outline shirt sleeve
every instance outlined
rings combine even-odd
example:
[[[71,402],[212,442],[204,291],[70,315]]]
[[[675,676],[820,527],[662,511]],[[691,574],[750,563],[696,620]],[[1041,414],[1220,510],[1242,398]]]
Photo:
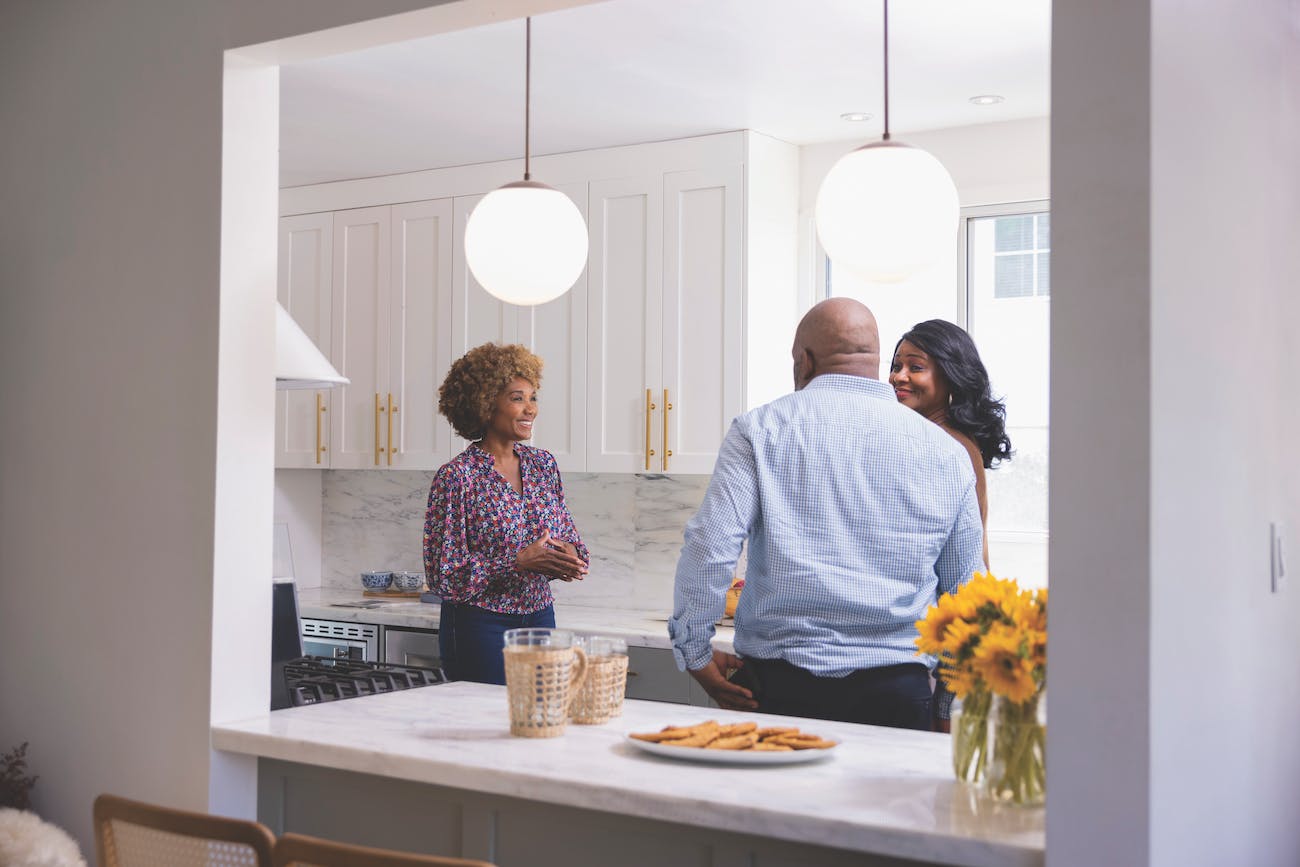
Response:
[[[573,544],[580,559],[590,565],[590,552],[582,542],[574,520],[565,500],[560,472],[553,456],[548,455],[552,480],[553,512],[555,516],[554,526],[550,527],[553,538]]]
[[[733,421],[720,449],[711,480],[700,508],[686,525],[682,552],[677,565],[674,589],[674,614],[668,625],[675,658],[680,669],[698,670],[711,662],[715,624],[724,612],[726,592],[730,586],[741,550],[759,511],[756,465],[752,443],[742,430],[738,421]]]
[[[936,563],[937,586],[936,597],[953,592],[971,579],[975,572],[983,569],[983,525],[981,520],[974,476],[972,472],[966,485],[953,527]]]
[[[466,528],[471,509],[467,496],[465,479],[449,467],[443,467],[436,476],[430,490],[423,540],[425,569],[429,584],[451,602],[465,602],[481,595],[493,581],[516,575],[514,553],[489,558],[470,550]]]

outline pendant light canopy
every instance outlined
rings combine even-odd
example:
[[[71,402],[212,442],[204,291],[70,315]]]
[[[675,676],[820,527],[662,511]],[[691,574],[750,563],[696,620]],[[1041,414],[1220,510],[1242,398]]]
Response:
[[[531,18],[526,19],[526,71],[524,180],[506,185],[486,195],[472,211],[465,230],[465,259],[476,280],[489,294],[508,303],[525,306],[541,304],[557,298],[573,287],[587,261],[588,237],[586,224],[576,205],[563,193],[530,177]]]
[[[842,267],[863,278],[878,282],[898,282],[934,263],[942,252],[944,243],[955,236],[960,211],[955,184],[940,162],[928,152],[891,140],[889,129],[888,0],[884,0],[884,132],[882,141],[865,145],[840,158],[824,179],[816,200],[815,215],[819,239],[834,267]]]

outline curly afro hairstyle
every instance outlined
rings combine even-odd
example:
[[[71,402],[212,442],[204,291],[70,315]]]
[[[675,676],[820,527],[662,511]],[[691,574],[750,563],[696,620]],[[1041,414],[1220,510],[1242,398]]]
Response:
[[[475,441],[482,439],[495,408],[495,402],[512,380],[519,378],[527,381],[535,388],[540,388],[543,360],[521,345],[487,343],[474,348],[453,363],[439,390],[438,411],[448,419],[456,433],[464,439]]]
[[[943,380],[949,385],[951,400],[947,413],[949,425],[973,439],[980,452],[984,467],[991,468],[1012,457],[1011,443],[1005,429],[1005,402],[992,396],[988,373],[969,334],[959,326],[944,320],[934,319],[917,324],[901,338],[895,348],[895,356],[902,341],[907,341],[930,356]]]

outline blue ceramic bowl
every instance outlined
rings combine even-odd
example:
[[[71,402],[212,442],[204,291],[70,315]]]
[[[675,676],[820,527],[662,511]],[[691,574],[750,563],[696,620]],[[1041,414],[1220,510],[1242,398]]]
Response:
[[[390,571],[361,572],[361,580],[365,589],[370,590],[382,590],[386,589],[391,585],[393,578],[393,573]]]
[[[422,591],[425,586],[426,576],[424,572],[408,571],[399,571],[393,573],[393,589],[404,592]]]

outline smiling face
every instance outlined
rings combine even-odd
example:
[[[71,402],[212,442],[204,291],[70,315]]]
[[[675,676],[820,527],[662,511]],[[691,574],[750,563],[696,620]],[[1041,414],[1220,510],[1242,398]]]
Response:
[[[899,402],[929,418],[935,419],[945,415],[950,399],[950,389],[941,372],[937,369],[929,355],[905,339],[898,346],[890,368],[889,380]]]
[[[533,422],[539,411],[538,392],[526,379],[514,378],[497,399],[493,413],[488,425],[489,433],[506,442],[524,441],[532,437]]]

